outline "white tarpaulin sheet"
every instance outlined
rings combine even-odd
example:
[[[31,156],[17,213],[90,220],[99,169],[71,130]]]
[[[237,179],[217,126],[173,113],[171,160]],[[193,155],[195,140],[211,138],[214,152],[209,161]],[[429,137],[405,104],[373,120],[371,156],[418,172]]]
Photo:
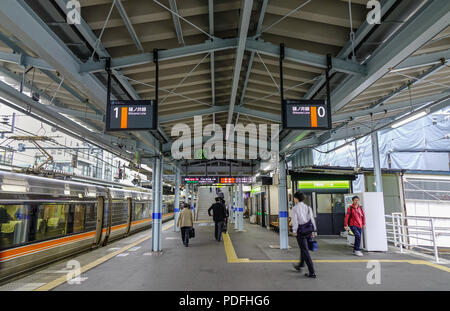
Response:
[[[390,128],[379,132],[379,136],[380,159],[382,168],[418,170],[449,171],[450,133],[450,115],[441,112],[427,116],[395,129]],[[353,143],[334,151],[327,153],[322,153],[344,144],[347,142],[342,140],[321,146],[313,151],[315,165],[324,165],[344,167],[356,167],[355,144]],[[371,144],[371,140],[370,135],[357,140],[358,167],[373,168]]]

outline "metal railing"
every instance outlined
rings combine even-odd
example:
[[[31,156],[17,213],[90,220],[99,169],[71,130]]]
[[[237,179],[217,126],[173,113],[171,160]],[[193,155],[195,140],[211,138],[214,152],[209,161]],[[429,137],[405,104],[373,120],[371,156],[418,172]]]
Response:
[[[392,243],[395,247],[399,247],[400,252],[404,252],[404,249],[418,249],[426,252],[433,251],[437,264],[439,261],[439,246],[450,246],[450,218],[438,217],[406,216],[402,213],[392,213],[392,215],[386,215],[386,229],[388,242]],[[442,237],[449,237],[449,241],[445,243]],[[440,223],[440,226],[435,225]]]

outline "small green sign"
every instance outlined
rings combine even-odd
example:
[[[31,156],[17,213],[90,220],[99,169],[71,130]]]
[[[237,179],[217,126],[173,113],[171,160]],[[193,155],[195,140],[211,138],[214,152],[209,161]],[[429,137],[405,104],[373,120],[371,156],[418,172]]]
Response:
[[[349,182],[348,180],[342,180],[340,181],[298,181],[298,189],[347,189],[350,187]]]

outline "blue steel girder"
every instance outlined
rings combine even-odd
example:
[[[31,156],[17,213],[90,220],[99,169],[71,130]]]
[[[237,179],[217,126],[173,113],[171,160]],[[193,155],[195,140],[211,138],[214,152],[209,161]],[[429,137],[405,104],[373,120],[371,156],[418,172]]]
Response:
[[[450,17],[450,1],[444,0],[437,0],[426,3],[388,42],[378,49],[367,63],[367,76],[352,76],[344,83],[338,86],[331,94],[332,114],[338,111],[344,106],[382,77],[387,74],[390,68],[393,68],[399,64],[406,58],[443,30],[449,25]]]
[[[106,88],[96,77],[91,74],[80,74],[81,61],[73,55],[73,54],[47,25],[43,22],[23,0],[16,1],[0,2],[0,22],[5,29],[14,34],[22,42],[26,45],[58,71],[75,86],[86,95],[103,110],[105,110]],[[92,34],[92,30],[81,27],[87,23],[83,22],[79,25],[82,29],[81,32],[87,35]],[[56,0],[59,5],[64,5],[68,1],[62,0]],[[98,50],[102,51],[101,45]],[[159,150],[154,151],[159,153]]]
[[[416,66],[422,62],[428,62],[439,55],[427,56],[423,56],[419,58],[413,57],[414,61],[407,62],[406,58],[438,34],[449,25],[450,15],[450,2],[445,0],[436,0],[425,4],[388,42],[378,49],[367,63],[367,75],[363,76],[353,75],[346,78],[331,94],[332,113],[333,117],[336,112],[386,74],[393,68],[397,66],[401,67],[403,62],[407,66]],[[290,149],[304,145],[297,142],[293,145],[291,141],[287,141],[285,137],[281,143],[280,150],[284,153],[286,145]]]

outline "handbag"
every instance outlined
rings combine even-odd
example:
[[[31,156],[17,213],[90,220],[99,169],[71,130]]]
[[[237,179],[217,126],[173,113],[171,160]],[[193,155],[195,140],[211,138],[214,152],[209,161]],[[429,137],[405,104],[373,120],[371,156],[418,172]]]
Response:
[[[226,233],[227,231],[227,222],[224,222],[222,230],[223,233]]]
[[[301,233],[302,235],[306,235],[312,233],[314,231],[314,227],[311,220],[310,219],[307,223],[299,225],[297,231]]]
[[[308,241],[308,249],[311,251],[317,251],[318,249],[318,245],[317,240],[316,242],[313,238],[309,238]]]
[[[195,238],[195,231],[194,227],[192,227],[189,233],[189,237],[191,238]]]

